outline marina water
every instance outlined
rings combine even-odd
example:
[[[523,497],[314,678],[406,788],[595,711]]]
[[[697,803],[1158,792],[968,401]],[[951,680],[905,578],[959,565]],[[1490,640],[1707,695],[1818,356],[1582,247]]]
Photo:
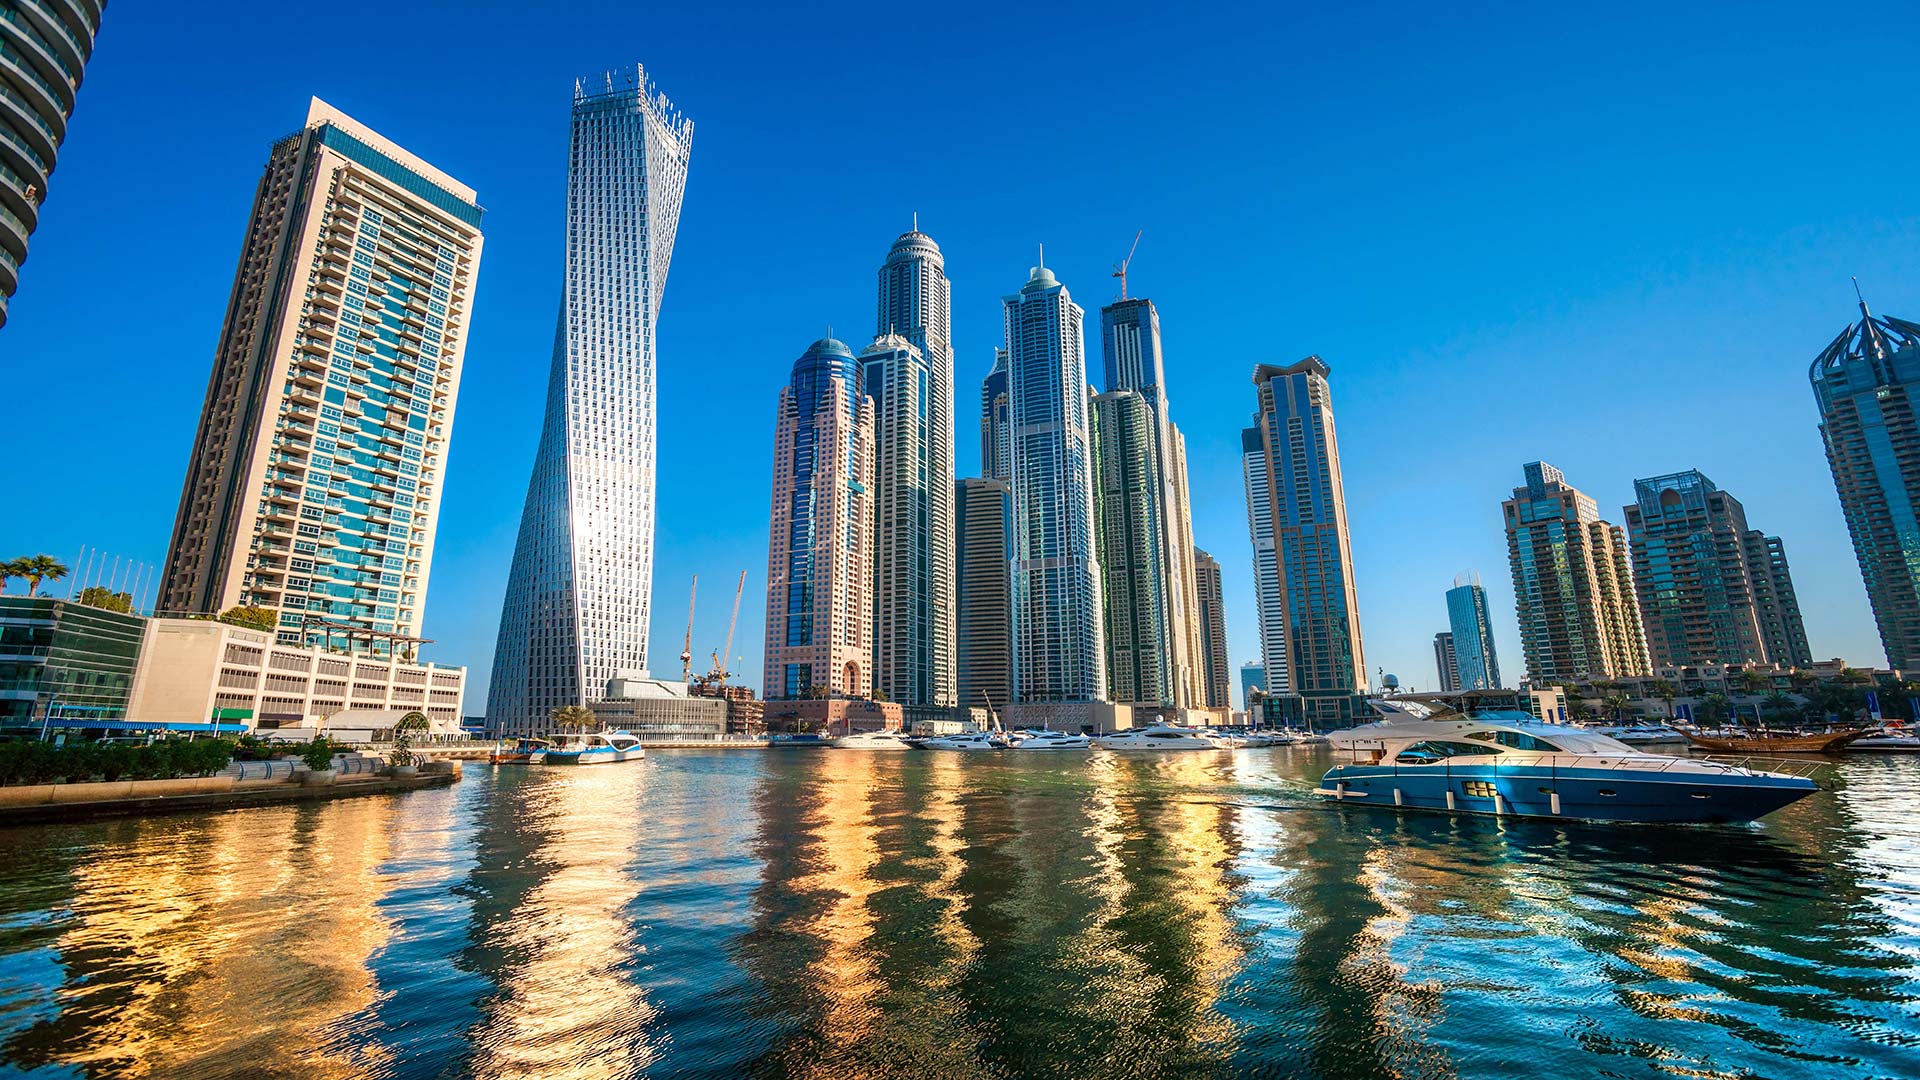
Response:
[[[317,804],[0,831],[0,1076],[63,1077],[1066,1077],[1313,1076],[1920,1077],[1920,761],[1856,755],[1827,771],[1823,791],[1751,827],[1611,827],[1410,814],[1326,805],[1307,794],[1329,761],[1323,749],[1142,755],[660,751],[641,763],[586,769],[472,767],[453,789]]]

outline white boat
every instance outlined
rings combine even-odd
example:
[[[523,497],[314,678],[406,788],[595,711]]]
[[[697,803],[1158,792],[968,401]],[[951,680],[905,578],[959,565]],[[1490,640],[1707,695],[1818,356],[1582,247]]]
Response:
[[[1093,744],[1101,749],[1134,751],[1213,750],[1228,748],[1210,739],[1200,730],[1162,725],[1147,726],[1094,737]]]
[[[1850,741],[1843,749],[1850,751],[1894,752],[1920,752],[1920,735],[1909,729],[1897,727],[1887,727],[1875,733]]]
[[[1591,725],[1584,729],[1610,738],[1627,745],[1685,744],[1687,740],[1681,733],[1663,724],[1635,724]]]
[[[1209,728],[1199,729],[1197,733],[1215,744],[1218,748],[1227,749],[1239,749],[1247,747],[1249,743],[1246,737],[1236,734]]]
[[[1089,737],[1081,734],[1033,729],[1024,729],[1013,732],[1009,735],[1008,745],[1009,749],[1034,751],[1057,750],[1087,750],[1094,744]]]
[[[885,750],[905,750],[912,749],[913,745],[904,733],[896,731],[876,731],[839,736],[832,741],[831,746],[836,749]]]
[[[1005,745],[986,732],[976,731],[927,738],[920,741],[919,746],[923,749],[969,751],[988,751],[1001,749]]]
[[[575,736],[546,750],[542,763],[549,765],[577,765],[620,762],[645,759],[645,751],[637,737],[626,730]]]

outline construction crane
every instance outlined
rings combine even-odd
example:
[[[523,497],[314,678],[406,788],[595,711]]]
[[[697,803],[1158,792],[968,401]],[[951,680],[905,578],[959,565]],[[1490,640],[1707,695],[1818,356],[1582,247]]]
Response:
[[[713,662],[712,670],[701,679],[702,684],[707,687],[724,686],[729,678],[735,674],[726,668],[726,658],[730,653],[747,572],[742,570],[739,577],[724,651],[716,651],[711,654]]]
[[[1127,257],[1119,264],[1115,264],[1112,276],[1120,280],[1120,296],[1122,300],[1127,299],[1127,286],[1126,281],[1129,266],[1144,230],[1142,229],[1136,232],[1136,237]]]
[[[683,651],[680,657],[683,664],[683,680],[690,684],[692,680],[691,667],[691,633],[695,612],[695,600],[697,596],[697,574],[694,574],[690,588],[689,609],[685,641],[683,643]]]

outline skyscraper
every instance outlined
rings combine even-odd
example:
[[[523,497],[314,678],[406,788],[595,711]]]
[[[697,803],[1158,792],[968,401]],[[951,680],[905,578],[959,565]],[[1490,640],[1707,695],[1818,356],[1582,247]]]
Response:
[[[1012,473],[1012,450],[1010,420],[1010,397],[1006,364],[1007,352],[1005,348],[995,348],[995,364],[982,384],[981,451],[982,476],[1010,481]]]
[[[1243,664],[1240,669],[1242,700],[1243,707],[1250,708],[1254,690],[1265,692],[1266,674],[1263,665],[1256,661],[1250,661]]]
[[[655,520],[656,334],[686,176],[693,128],[636,66],[633,72],[576,82],[572,109],[564,288],[551,366],[545,418],[522,516],[502,613],[488,704],[489,725],[508,733],[541,730],[556,707],[601,700],[612,680],[646,671]]]
[[[9,302],[18,287],[19,273],[42,206],[93,47],[106,0],[0,0],[0,89],[9,106],[0,106],[0,327],[7,322]]]
[[[1527,676],[1536,686],[1557,679],[1617,678],[1648,674],[1649,668],[1623,529],[1600,519],[1593,499],[1565,483],[1563,473],[1542,461],[1523,466],[1527,483],[1502,504]]]
[[[1153,500],[1158,533],[1150,561],[1164,616],[1162,641],[1168,678],[1165,704],[1188,708],[1201,703],[1205,695],[1196,581],[1192,558],[1193,545],[1183,437],[1172,422],[1167,398],[1160,321],[1154,304],[1145,298],[1124,298],[1101,309],[1103,365],[1107,392],[1130,391],[1138,393],[1150,416],[1151,448],[1158,483],[1144,495]]]
[[[1500,689],[1502,685],[1488,606],[1484,589],[1475,574],[1456,578],[1454,587],[1447,592],[1446,599],[1451,629],[1450,646],[1455,657],[1455,690],[1481,690]]]
[[[1655,666],[1762,663],[1805,664],[1805,636],[1780,540],[1749,528],[1743,505],[1697,470],[1635,480],[1636,502],[1624,509],[1630,540],[1635,586],[1651,664]]]
[[[1193,553],[1203,649],[1201,668],[1203,675],[1204,700],[1200,703],[1211,710],[1231,709],[1231,687],[1223,599],[1223,588],[1220,564],[1206,552],[1196,548]]]
[[[1433,643],[1440,693],[1451,693],[1459,691],[1462,687],[1454,632],[1440,632],[1435,634]]]
[[[1021,292],[1003,298],[1009,389],[1014,540],[1013,587],[1017,683],[1022,701],[1034,703],[1094,702],[1106,699],[1100,575],[1095,545],[1083,312],[1051,271],[1036,265]]]
[[[774,454],[769,545],[764,694],[767,700],[867,696],[872,689],[875,424],[872,400],[862,391],[860,366],[845,344],[830,338],[817,341],[793,364],[790,382],[780,393]]]
[[[204,614],[247,603],[276,611],[280,641],[362,650],[373,642],[347,628],[416,637],[422,628],[444,470],[462,371],[473,284],[481,252],[481,209],[472,190],[316,98],[301,130],[275,143],[257,189],[189,463],[157,603],[161,611]]]
[[[1288,681],[1281,710],[1327,727],[1348,724],[1363,716],[1367,683],[1342,477],[1329,383],[1330,368],[1315,355],[1289,366],[1257,365],[1253,377],[1259,400],[1257,420],[1268,483]]]
[[[876,405],[878,531],[876,554],[876,688],[905,706],[952,706],[956,701],[954,504],[953,356],[950,342],[949,285],[939,247],[916,227],[895,241],[879,273],[876,342],[862,354],[866,391]]]
[[[1920,325],[1897,318],[1874,317],[1861,299],[1860,321],[1845,328],[1814,360],[1808,373],[1821,415],[1820,432],[1889,667],[1902,670],[1920,664],[1920,511],[1916,511],[1915,493],[1920,491],[1920,421],[1916,420],[1920,383]]]
[[[1253,553],[1252,565],[1261,653],[1262,689],[1277,694],[1285,693],[1288,687],[1285,642],[1285,604],[1281,594],[1277,552],[1274,540],[1272,494],[1262,429],[1256,426],[1243,429],[1241,435],[1244,488],[1248,510],[1249,535]]]
[[[1011,578],[1013,505],[1008,481],[991,478],[966,478],[958,481],[956,510],[957,562],[957,672],[958,704],[967,708],[987,707],[1000,708],[1015,700]]]
[[[1176,705],[1166,562],[1161,558],[1164,502],[1155,444],[1155,417],[1142,394],[1131,389],[1101,393],[1092,399],[1095,518],[1102,583],[1108,699],[1151,708]]]

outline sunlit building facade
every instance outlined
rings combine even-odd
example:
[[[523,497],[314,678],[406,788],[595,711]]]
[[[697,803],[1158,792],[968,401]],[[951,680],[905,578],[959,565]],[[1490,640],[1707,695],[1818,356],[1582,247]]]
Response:
[[[1288,686],[1285,641],[1285,606],[1281,594],[1278,558],[1274,540],[1272,494],[1263,434],[1261,427],[1249,427],[1241,431],[1243,478],[1248,517],[1249,536],[1253,554],[1252,569],[1261,654],[1262,690],[1283,694]]]
[[[1485,690],[1501,688],[1502,684],[1485,590],[1475,576],[1456,580],[1455,586],[1446,593],[1446,600],[1451,630],[1449,645],[1455,658],[1455,690]]]
[[[1131,389],[1102,393],[1092,398],[1093,488],[1102,595],[1108,700],[1152,707],[1177,706],[1167,564],[1161,556],[1165,506],[1156,450],[1156,417],[1142,394]]]
[[[817,341],[794,363],[789,383],[779,394],[773,464],[763,693],[766,700],[865,698],[872,693],[875,523],[875,426],[873,401],[862,390],[861,366],[845,344],[830,338]]]
[[[1433,647],[1440,693],[1451,693],[1459,691],[1462,687],[1454,632],[1445,631],[1434,634]]]
[[[1200,624],[1200,637],[1203,647],[1201,662],[1203,698],[1199,703],[1210,710],[1231,709],[1231,688],[1224,608],[1223,582],[1220,564],[1208,553],[1197,548],[1193,550]]]
[[[392,640],[347,633],[347,627],[404,637],[420,634],[482,240],[476,192],[316,98],[303,128],[274,144],[256,192],[190,458],[157,601],[160,612],[201,615],[244,604],[275,611],[277,640],[357,651]]]
[[[657,330],[689,161],[693,128],[638,69],[575,82],[571,121],[564,285],[543,420],[503,605],[488,702],[489,725],[508,734],[544,730],[554,708],[598,701],[616,677],[638,677],[646,671],[655,521]]]
[[[1920,664],[1920,513],[1914,500],[1920,491],[1920,421],[1915,420],[1920,388],[1920,325],[1897,318],[1873,316],[1863,299],[1859,306],[1861,319],[1844,330],[1815,359],[1808,374],[1821,414],[1820,430],[1843,513],[1890,669],[1908,669]]]
[[[49,185],[100,25],[106,0],[0,0],[0,327],[7,322],[10,300],[18,288],[20,269],[49,190]]]
[[[1535,461],[1524,466],[1525,481],[1503,505],[1517,613],[1528,678],[1536,686],[1562,679],[1620,678],[1647,674],[1649,667],[1624,530],[1601,519],[1594,500],[1565,482],[1564,475],[1550,464]]]

